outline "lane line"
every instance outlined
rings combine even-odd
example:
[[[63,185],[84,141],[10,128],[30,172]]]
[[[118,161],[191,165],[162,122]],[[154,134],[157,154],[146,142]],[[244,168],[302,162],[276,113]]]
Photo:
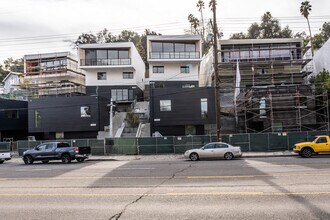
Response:
[[[330,191],[328,192],[216,192],[194,193],[155,193],[147,194],[144,196],[158,197],[156,196],[164,197],[187,196],[278,196],[301,195],[305,196],[312,195],[330,195]],[[77,197],[119,197],[136,196],[140,196],[144,194],[131,193],[115,194],[104,193],[106,194],[70,194],[62,193],[64,194],[57,193],[53,193],[39,194],[41,193],[33,194],[28,193],[26,194],[0,194],[0,197],[64,197],[68,196]]]
[[[330,173],[305,173],[301,174],[297,173],[280,173],[282,174],[278,174],[268,175],[267,174],[261,175],[246,175],[224,176],[176,176],[172,178],[172,176],[144,176],[146,177],[140,176],[115,176],[111,177],[97,176],[91,176],[63,177],[51,177],[19,178],[0,178],[0,181],[23,180],[69,180],[90,179],[169,179],[169,178],[176,179],[232,179],[247,178],[268,177],[282,177],[303,176],[330,176]]]

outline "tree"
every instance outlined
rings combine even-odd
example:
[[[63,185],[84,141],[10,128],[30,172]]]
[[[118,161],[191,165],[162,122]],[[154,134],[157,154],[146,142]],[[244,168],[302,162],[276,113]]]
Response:
[[[0,65],[0,84],[1,84],[3,80],[7,75],[9,72],[10,71],[6,71],[3,67],[4,66]]]
[[[233,34],[230,38],[233,39],[259,39],[280,38],[292,38],[293,36],[292,30],[287,25],[283,30],[278,20],[272,16],[270,12],[267,12],[262,15],[260,24],[256,23],[252,23],[250,27],[249,26],[248,31],[246,34],[242,33],[243,32]]]
[[[199,21],[193,14],[189,14],[188,16],[188,20],[191,26],[191,34],[199,34]]]
[[[303,1],[305,2],[301,2],[300,11],[301,15],[302,15],[306,18],[309,30],[310,40],[312,43],[312,37],[310,25],[309,18],[308,19],[309,14],[312,9],[312,7],[309,2],[310,1]],[[313,51],[313,45],[311,42],[312,56],[314,52]]]
[[[205,29],[204,22],[203,9],[205,9],[205,4],[203,0],[199,0],[196,5],[197,8],[201,15],[201,22],[200,26],[202,26],[201,31],[201,36],[204,44],[205,42]]]
[[[326,89],[329,93],[330,91],[330,74],[328,70],[323,69],[317,76],[313,77],[310,79],[310,83],[312,83],[315,87],[317,95],[318,94],[322,94]]]
[[[313,37],[312,41],[313,45],[313,49],[315,50],[321,48],[324,44],[330,37],[330,22],[325,22],[320,30],[321,32],[319,34],[315,34]]]
[[[24,70],[24,62],[23,58],[15,59],[14,59],[11,57],[3,61],[5,70],[15,72],[23,72]]]

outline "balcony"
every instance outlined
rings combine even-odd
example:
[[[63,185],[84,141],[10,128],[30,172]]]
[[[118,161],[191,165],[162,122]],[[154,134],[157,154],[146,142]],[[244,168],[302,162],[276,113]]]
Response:
[[[150,52],[150,59],[200,59],[200,52]]]
[[[80,61],[80,65],[83,66],[114,66],[127,65],[131,65],[131,60],[130,58],[127,58],[123,59],[81,59]]]

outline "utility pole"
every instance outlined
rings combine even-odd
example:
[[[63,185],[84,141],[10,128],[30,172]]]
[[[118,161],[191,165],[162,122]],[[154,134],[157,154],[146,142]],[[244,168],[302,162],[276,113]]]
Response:
[[[109,107],[110,105],[109,118],[109,137],[112,138],[113,138],[113,111],[114,103],[113,105],[113,100],[111,97],[111,101]]]
[[[220,83],[218,65],[218,32],[216,16],[216,4],[217,4],[216,0],[211,0],[211,5],[213,13],[213,41],[214,61],[214,76],[213,80],[214,80],[213,84],[215,88],[215,101],[216,105],[215,109],[216,113],[216,118],[217,136],[217,140],[220,141],[221,139],[221,120],[220,95]]]

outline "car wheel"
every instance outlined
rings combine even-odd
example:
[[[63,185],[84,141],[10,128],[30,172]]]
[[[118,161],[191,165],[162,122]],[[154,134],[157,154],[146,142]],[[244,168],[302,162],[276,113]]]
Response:
[[[304,148],[301,153],[301,156],[305,158],[308,158],[312,156],[313,151],[309,148]]]
[[[195,161],[199,160],[199,157],[197,153],[191,153],[189,157],[191,160],[191,161]]]
[[[45,164],[49,163],[49,160],[45,160],[43,161],[41,162]]]
[[[27,155],[25,156],[24,157],[24,163],[27,164],[32,164],[34,161],[32,157],[33,156]]]
[[[70,163],[71,162],[71,158],[70,155],[66,154],[63,154],[61,158],[63,164],[64,163]]]
[[[232,153],[231,152],[227,152],[226,154],[225,152],[224,158],[227,160],[232,160],[234,157]]]
[[[79,162],[82,162],[86,159],[84,158],[77,158],[75,159]]]
[[[0,164],[3,164],[4,162],[4,160],[0,160]]]

